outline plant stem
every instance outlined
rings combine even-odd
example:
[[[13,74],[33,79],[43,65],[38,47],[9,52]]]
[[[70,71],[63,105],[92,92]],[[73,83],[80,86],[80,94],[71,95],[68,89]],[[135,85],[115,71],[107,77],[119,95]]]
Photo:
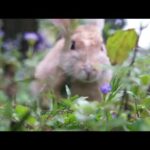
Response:
[[[133,66],[135,62],[138,50],[139,46],[138,47],[139,41],[139,40],[141,36],[143,29],[145,29],[147,26],[143,27],[140,27],[140,31],[138,35],[138,36],[134,50],[133,56],[130,65],[129,63],[129,67],[133,67]],[[122,97],[122,102],[120,107],[120,111],[121,110],[123,103],[124,105],[124,110],[128,110],[128,105],[129,97],[127,92],[127,88],[126,88],[122,91],[124,91]],[[129,78],[131,74],[131,68],[128,72],[127,77]],[[136,102],[135,105],[137,113],[138,118],[139,116]]]
[[[138,99],[133,99],[135,100],[135,104],[136,114],[139,119],[140,117],[140,115],[138,110],[136,100]]]

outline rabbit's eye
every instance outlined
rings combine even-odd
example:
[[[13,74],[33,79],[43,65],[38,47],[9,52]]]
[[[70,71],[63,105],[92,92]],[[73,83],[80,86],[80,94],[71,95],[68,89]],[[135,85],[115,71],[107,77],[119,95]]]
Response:
[[[76,41],[72,41],[71,46],[71,50],[75,50],[76,49],[75,42]]]

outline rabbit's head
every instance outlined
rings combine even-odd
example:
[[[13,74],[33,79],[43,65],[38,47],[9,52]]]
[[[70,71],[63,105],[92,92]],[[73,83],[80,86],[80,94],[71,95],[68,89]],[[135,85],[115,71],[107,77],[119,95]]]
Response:
[[[72,33],[70,35],[68,39],[64,38],[64,47],[62,55],[60,57],[60,68],[62,68],[65,73],[72,78],[79,81],[89,83],[94,82],[100,80],[101,77],[103,73],[106,69],[108,69],[106,65],[110,65],[109,58],[107,57],[107,53],[104,45],[100,30],[100,26],[98,26],[99,24],[92,22],[92,23],[81,25]]]

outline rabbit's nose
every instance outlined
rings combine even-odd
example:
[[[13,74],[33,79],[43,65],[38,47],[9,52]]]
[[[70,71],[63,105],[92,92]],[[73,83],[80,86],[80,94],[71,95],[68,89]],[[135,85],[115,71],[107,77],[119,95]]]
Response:
[[[90,75],[92,70],[92,69],[91,65],[84,65],[84,71],[88,74],[86,75]]]

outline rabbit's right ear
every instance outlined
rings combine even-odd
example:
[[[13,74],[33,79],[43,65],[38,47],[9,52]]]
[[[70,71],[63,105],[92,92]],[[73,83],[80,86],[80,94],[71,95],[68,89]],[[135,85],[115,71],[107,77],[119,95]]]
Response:
[[[75,19],[50,19],[50,22],[53,24],[57,27],[58,27],[58,29],[63,37],[68,38],[69,38],[72,33],[73,33],[75,26],[77,20]]]
[[[105,22],[105,19],[84,19],[86,24],[92,24],[98,27],[101,34],[102,34]]]
[[[50,19],[51,22],[57,27],[58,27],[59,31],[60,29],[60,34],[63,35],[61,36],[65,38],[65,41],[64,50],[66,50],[70,49],[71,38],[70,38],[73,32],[74,28],[74,26],[76,19]]]
[[[70,30],[69,31],[70,25],[71,20],[69,19],[50,19],[50,21],[53,25],[57,27],[61,34],[64,36],[68,35]]]
[[[55,26],[63,28],[68,28],[70,24],[70,21],[72,20],[68,19],[50,19],[50,20]]]

